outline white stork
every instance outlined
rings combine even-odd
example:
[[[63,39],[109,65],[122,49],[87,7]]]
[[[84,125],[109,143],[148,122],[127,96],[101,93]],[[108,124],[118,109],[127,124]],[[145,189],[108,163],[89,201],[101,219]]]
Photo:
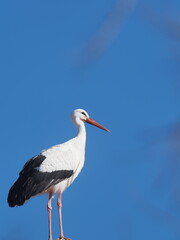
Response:
[[[86,133],[84,122],[91,124],[106,131],[110,131],[105,128],[95,121],[91,119],[86,111],[81,109],[77,109],[72,112],[71,117],[73,122],[77,128],[78,132],[76,137],[62,144],[57,145],[50,148],[41,152],[40,154],[35,156],[28,161],[26,163],[21,171],[17,180],[11,188],[8,195],[8,202],[10,207],[19,206],[23,205],[26,201],[35,196],[40,194],[47,193],[49,194],[49,197],[47,205],[48,215],[48,240],[52,240],[52,233],[51,212],[52,208],[51,204],[53,196],[57,191],[58,197],[57,203],[58,207],[60,230],[60,235],[59,239],[64,240],[69,238],[65,238],[63,232],[61,207],[62,209],[62,194],[65,189],[71,184],[80,172],[84,164],[85,157],[85,153]]]

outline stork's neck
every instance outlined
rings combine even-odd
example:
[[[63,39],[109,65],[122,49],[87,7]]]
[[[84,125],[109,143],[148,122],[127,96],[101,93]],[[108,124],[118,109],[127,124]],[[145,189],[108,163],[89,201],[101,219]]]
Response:
[[[84,123],[82,121],[82,124],[78,125],[77,128],[78,132],[77,133],[77,138],[79,138],[85,141],[86,141],[86,131]]]
[[[77,120],[74,122],[77,128],[77,134],[76,138],[79,142],[79,144],[82,144],[82,147],[85,147],[86,139],[86,131],[84,122],[81,120],[77,121]]]

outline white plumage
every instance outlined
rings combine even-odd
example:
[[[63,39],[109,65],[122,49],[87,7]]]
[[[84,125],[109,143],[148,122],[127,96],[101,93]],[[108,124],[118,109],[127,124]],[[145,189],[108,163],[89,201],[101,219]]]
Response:
[[[47,150],[42,152],[42,155],[46,157],[46,158],[40,166],[38,170],[41,172],[52,172],[60,170],[73,170],[73,175],[65,181],[63,181],[58,184],[53,186],[49,189],[46,191],[48,192],[52,191],[54,193],[58,191],[61,191],[61,193],[71,184],[80,172],[84,164],[85,156],[85,144],[83,144],[78,141],[78,137],[76,137],[67,142],[63,144],[57,145]]]
[[[52,240],[51,212],[51,202],[54,194],[58,191],[58,202],[57,202],[59,211],[60,231],[60,239],[67,239],[64,236],[62,226],[62,216],[61,209],[62,205],[61,200],[63,191],[71,184],[78,175],[83,167],[84,166],[85,154],[86,132],[84,122],[89,123],[102,129],[108,131],[108,130],[90,118],[88,114],[85,110],[81,109],[76,109],[71,113],[71,118],[78,130],[77,136],[74,138],[62,144],[57,145],[43,151],[38,155],[29,160],[24,166],[17,180],[11,188],[9,192],[8,199],[9,206],[13,207],[22,205],[28,200],[32,197],[44,193],[49,193],[49,198],[47,208],[48,208],[48,212],[49,240]]]

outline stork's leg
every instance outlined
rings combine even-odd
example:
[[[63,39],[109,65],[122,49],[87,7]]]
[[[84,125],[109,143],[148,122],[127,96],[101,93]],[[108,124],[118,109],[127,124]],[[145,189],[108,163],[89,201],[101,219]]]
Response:
[[[63,232],[62,217],[62,194],[60,191],[58,194],[57,206],[58,206],[59,219],[60,229],[60,238],[59,236],[58,240],[72,240],[68,238],[65,238]]]
[[[59,219],[60,229],[60,239],[64,239],[63,229],[62,222],[62,194],[60,191],[58,194],[57,206],[58,206]]]
[[[52,208],[51,204],[53,196],[52,192],[51,194],[50,192],[47,206],[48,216],[48,240],[52,240],[52,221],[51,214]]]

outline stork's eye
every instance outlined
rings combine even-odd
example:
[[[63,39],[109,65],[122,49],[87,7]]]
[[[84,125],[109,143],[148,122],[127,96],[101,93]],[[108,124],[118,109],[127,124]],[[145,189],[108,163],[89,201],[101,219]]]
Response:
[[[84,113],[86,112],[81,112],[83,115],[87,117],[88,116]]]

